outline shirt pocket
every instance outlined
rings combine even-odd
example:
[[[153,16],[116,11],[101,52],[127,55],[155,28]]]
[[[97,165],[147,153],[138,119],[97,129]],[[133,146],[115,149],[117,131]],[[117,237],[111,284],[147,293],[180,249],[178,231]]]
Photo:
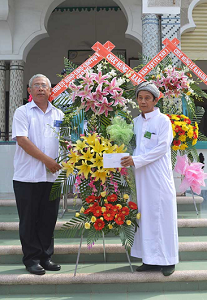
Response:
[[[147,149],[151,149],[157,146],[158,142],[158,135],[152,134],[151,133],[151,138],[146,140],[145,146]]]

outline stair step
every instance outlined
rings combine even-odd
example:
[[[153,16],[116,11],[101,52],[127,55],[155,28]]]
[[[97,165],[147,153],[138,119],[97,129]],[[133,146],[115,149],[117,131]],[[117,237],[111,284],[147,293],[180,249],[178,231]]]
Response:
[[[84,293],[92,293],[117,292],[117,286],[119,292],[127,292],[166,291],[179,290],[192,291],[207,290],[207,261],[203,262],[194,261],[193,263],[183,262],[179,263],[176,267],[176,271],[172,275],[167,277],[163,276],[161,272],[145,272],[139,273],[137,272],[131,273],[128,263],[106,263],[98,264],[94,263],[88,264],[79,264],[76,277],[73,276],[75,264],[63,264],[60,272],[47,272],[47,274],[43,276],[39,276],[28,274],[23,265],[8,265],[0,266],[0,285],[1,293],[20,294],[22,291],[37,294],[43,292],[45,294],[54,292],[54,294],[63,293],[75,293],[80,290]],[[137,265],[132,264],[134,271]]]
[[[205,242],[179,242],[179,256],[181,261],[207,260],[207,241]],[[77,240],[75,245],[70,243],[65,244],[61,244],[55,243],[54,259],[60,263],[76,263],[77,255],[79,247],[79,240]],[[0,264],[11,264],[21,263],[22,259],[22,252],[21,245],[2,245],[0,248]],[[84,240],[81,249],[80,262],[92,262],[97,263],[103,262],[103,247],[102,240],[99,240],[99,244],[96,244],[89,250]],[[121,244],[120,240],[118,238],[113,240],[114,244],[108,244],[108,240],[104,241],[106,242],[105,248],[107,262],[126,262],[126,255],[124,247]],[[131,256],[131,261],[140,261],[140,260]]]
[[[192,196],[177,196],[177,206],[178,212],[187,211],[195,211],[195,209],[193,200]],[[13,199],[3,199],[1,200],[0,201],[0,213],[3,214],[17,214],[16,201]],[[61,198],[60,205],[60,213],[63,206],[67,209],[78,210],[82,204],[82,200],[79,198],[75,199],[73,198],[69,198],[68,197],[66,206],[64,206],[64,202]],[[199,196],[194,196],[198,211],[202,210],[201,209],[201,204],[202,204],[204,200],[203,198]]]

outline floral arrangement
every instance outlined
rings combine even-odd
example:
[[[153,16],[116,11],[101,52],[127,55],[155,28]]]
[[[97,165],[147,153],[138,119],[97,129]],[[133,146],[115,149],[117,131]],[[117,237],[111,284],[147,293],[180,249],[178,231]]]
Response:
[[[188,112],[195,116],[195,107],[194,100],[197,99],[202,101],[202,97],[207,98],[207,94],[201,90],[198,84],[200,79],[193,80],[192,75],[188,67],[184,66],[176,67],[172,65],[169,59],[164,59],[153,71],[150,75],[146,76],[147,80],[149,80],[155,84],[164,95],[163,99],[160,100],[158,105],[163,113],[168,114],[180,114],[183,112],[182,109],[183,102],[187,106]]]
[[[167,114],[168,118],[169,117],[172,124],[173,134],[174,139],[173,137],[172,149],[176,151],[179,150],[184,150],[195,145],[197,143],[198,133],[198,125],[196,121],[194,125],[193,125],[191,121],[187,116],[183,115],[176,115],[172,114],[172,115]]]
[[[117,194],[109,194],[108,195],[106,191],[102,191],[99,196],[91,195],[86,198],[79,212],[76,213],[75,217],[65,224],[65,227],[69,228],[76,233],[76,228],[78,223],[79,232],[88,231],[87,239],[87,243],[90,248],[97,238],[103,234],[107,235],[106,234],[110,232],[116,235],[120,235],[121,240],[123,245],[131,247],[133,243],[133,237],[134,231],[137,227],[137,219],[140,219],[141,215],[137,211],[137,205],[133,202],[129,201],[129,195],[127,194],[117,196]]]
[[[132,96],[134,97],[134,87],[130,81],[125,75],[120,73],[104,60],[102,62],[69,85],[69,91],[71,94],[72,105],[68,108],[66,100],[65,118],[60,129],[60,140],[64,155],[62,155],[62,171],[52,188],[53,195],[57,196],[56,191],[67,190],[68,182],[75,186],[76,192],[80,195],[82,202],[82,207],[70,221],[66,223],[63,227],[69,237],[74,236],[77,232],[81,235],[84,231],[87,235],[87,242],[90,247],[101,235],[109,232],[113,232],[121,237],[122,244],[127,248],[132,246],[134,238],[134,233],[137,227],[136,219],[140,217],[134,197],[132,200],[132,188],[135,195],[134,190],[131,170],[125,168],[113,169],[103,167],[103,153],[123,153],[132,148],[131,141],[133,137],[133,129],[131,112],[127,106],[138,107],[133,101]],[[79,135],[77,139],[71,140],[67,129],[71,127],[71,132],[76,129],[83,120],[79,112],[83,112],[82,116],[88,122],[84,132]]]
[[[84,135],[80,136],[80,140],[77,140],[76,143],[69,147],[68,162],[62,162],[63,170],[67,170],[67,177],[72,173],[73,175],[75,169],[77,171],[76,182],[79,186],[82,180],[89,180],[89,187],[92,189],[89,193],[93,192],[94,193],[98,191],[100,192],[100,186],[104,190],[108,187],[105,185],[106,181],[110,181],[110,182],[114,187],[115,192],[117,192],[118,184],[112,180],[113,178],[113,174],[118,171],[115,169],[109,169],[103,168],[103,153],[121,153],[126,151],[124,144],[119,147],[118,145],[114,144],[109,140],[95,133],[86,136]],[[127,170],[123,167],[120,171],[120,175],[125,175]]]

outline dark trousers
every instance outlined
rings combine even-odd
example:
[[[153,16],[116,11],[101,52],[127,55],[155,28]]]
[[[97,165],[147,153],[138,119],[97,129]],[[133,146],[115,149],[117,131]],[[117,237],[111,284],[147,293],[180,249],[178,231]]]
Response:
[[[23,257],[23,262],[26,267],[31,266],[37,263],[46,261],[46,260],[50,259],[54,251],[54,240],[53,235],[56,222],[58,214],[59,203],[59,199],[52,201],[49,200],[50,190],[51,192],[52,183],[48,182],[31,183],[27,182],[13,181],[14,190],[20,222],[19,223],[19,230],[20,240],[22,245]]]

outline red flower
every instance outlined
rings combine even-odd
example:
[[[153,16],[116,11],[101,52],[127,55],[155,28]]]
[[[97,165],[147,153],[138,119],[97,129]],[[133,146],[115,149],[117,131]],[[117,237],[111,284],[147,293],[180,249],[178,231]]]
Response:
[[[174,131],[176,132],[178,132],[183,129],[179,126],[177,125],[176,125]]]
[[[96,216],[97,217],[102,215],[101,207],[100,206],[96,206],[94,207],[93,208],[93,212],[94,216]]]
[[[187,124],[191,124],[191,120],[190,119],[186,119],[184,120]]]
[[[87,214],[91,213],[93,208],[91,207],[87,208],[84,212],[84,214]]]
[[[138,208],[136,203],[135,203],[131,201],[129,201],[128,206],[132,209],[134,210]]]
[[[103,205],[106,207],[109,211],[109,209],[113,209],[114,206],[111,204],[106,203],[106,204]]]
[[[95,201],[97,197],[92,195],[88,197],[84,200],[88,203],[91,203]]]
[[[126,216],[127,215],[129,215],[129,208],[126,206],[121,209],[121,213]]]
[[[124,215],[120,213],[121,214],[117,214],[115,217],[114,221],[115,221],[117,225],[122,225],[124,223],[125,217]]]
[[[114,206],[112,206],[112,210],[116,213],[117,213],[119,209],[118,208],[116,205]]]
[[[99,219],[97,219],[94,224],[94,228],[97,230],[102,230],[104,228],[105,224],[103,220]]]
[[[185,135],[185,131],[181,129],[178,133],[180,135]]]
[[[174,140],[173,143],[173,145],[178,146],[182,143],[181,142],[180,140]]]
[[[104,219],[108,221],[112,221],[114,219],[115,213],[115,212],[111,210],[108,210],[104,213],[103,214]]]
[[[115,194],[113,194],[107,197],[107,201],[112,202],[118,201],[117,200],[117,195]]]
[[[197,132],[194,132],[193,137],[195,139],[199,138],[198,137],[196,133]]]

